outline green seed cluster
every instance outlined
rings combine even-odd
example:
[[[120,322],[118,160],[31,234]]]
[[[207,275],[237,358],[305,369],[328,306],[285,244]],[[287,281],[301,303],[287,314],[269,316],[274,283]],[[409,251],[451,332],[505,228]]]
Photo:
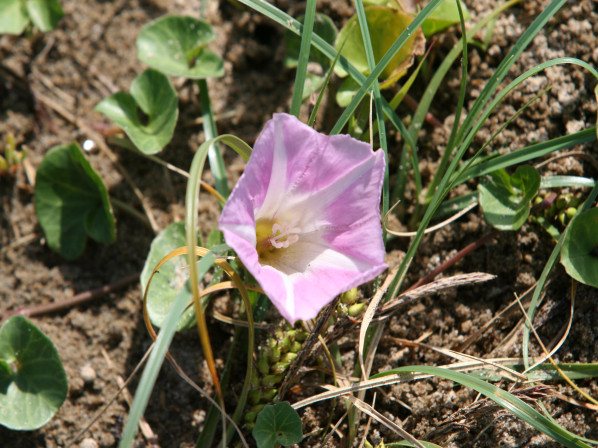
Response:
[[[584,199],[580,196],[574,196],[570,194],[561,194],[555,199],[549,207],[541,211],[534,219],[543,225],[544,222],[554,224],[560,223],[562,226],[566,226],[570,220],[574,217],[582,203]],[[549,193],[543,197],[538,195],[534,200],[534,205],[537,205],[549,197]]]
[[[258,349],[257,368],[252,379],[252,389],[249,393],[248,402],[251,407],[244,417],[248,429],[252,430],[257,416],[262,409],[276,399],[278,392],[278,387],[282,384],[285,374],[291,363],[296,357],[308,335],[307,331],[291,328],[288,324],[284,327],[275,329],[274,336],[269,337],[263,345]]]
[[[364,310],[366,306],[367,302],[358,302],[357,288],[354,288],[342,294],[336,310],[336,317],[348,317],[355,318],[359,316]]]

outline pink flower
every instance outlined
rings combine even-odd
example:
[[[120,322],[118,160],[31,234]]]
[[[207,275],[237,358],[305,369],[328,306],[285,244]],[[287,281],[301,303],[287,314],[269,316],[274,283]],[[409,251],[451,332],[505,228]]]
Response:
[[[385,164],[383,151],[374,153],[368,144],[356,140],[347,135],[326,136],[315,131],[290,114],[275,114],[259,136],[244,172],[224,208],[219,223],[228,245],[235,250],[238,256],[282,315],[290,322],[314,318],[322,308],[343,292],[373,279],[386,269],[379,206]]]

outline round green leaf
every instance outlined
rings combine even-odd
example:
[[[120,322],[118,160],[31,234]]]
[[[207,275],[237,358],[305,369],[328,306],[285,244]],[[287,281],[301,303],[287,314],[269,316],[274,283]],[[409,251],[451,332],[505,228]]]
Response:
[[[268,405],[259,413],[252,434],[256,441],[259,448],[272,448],[276,442],[284,446],[288,446],[300,442],[303,437],[301,420],[296,411],[292,408],[288,402],[281,402],[274,405]]]
[[[22,33],[29,20],[25,4],[23,0],[0,0],[0,35],[5,33],[18,35]]]
[[[569,275],[579,282],[596,287],[598,287],[598,208],[594,208],[581,213],[574,218],[569,225],[565,237],[561,253],[561,262]]]
[[[66,398],[67,392],[67,378],[57,352],[53,344],[36,326],[21,315],[15,315],[3,325],[0,331],[0,356],[3,365],[9,365],[9,370],[0,367],[0,424],[15,430],[34,430],[46,424],[56,413]]]
[[[33,24],[39,28],[43,32],[47,32],[55,29],[58,23],[64,14],[62,9],[58,0],[27,0],[26,2],[27,10]]]
[[[206,22],[190,17],[170,15],[161,18],[145,26],[140,33],[136,42],[139,59],[149,66],[168,74],[190,78],[199,79],[222,76],[224,72],[222,59],[216,54],[206,49],[205,46],[215,37],[211,26]]]
[[[443,0],[439,5],[428,17],[421,26],[426,37],[437,33],[449,27],[460,23],[459,13],[457,4],[455,0]],[[460,2],[464,20],[469,20],[471,16],[465,4],[460,0]]]
[[[147,297],[147,309],[151,322],[156,326],[161,328],[173,303],[179,295],[186,295],[189,302],[192,297],[185,257],[180,256],[172,259],[160,268],[159,272],[153,277]],[[140,277],[140,281],[143,294],[153,270],[163,257],[175,249],[186,245],[185,236],[185,222],[177,222],[170,225],[156,236],[152,243]],[[177,325],[177,331],[191,327],[195,322],[195,316],[193,306],[184,312]]]
[[[538,173],[532,166],[520,166],[511,177],[503,168],[492,173],[490,179],[478,185],[479,201],[487,221],[499,230],[516,230],[521,227],[529,215],[532,200],[539,188],[541,179]]]
[[[101,243],[112,243],[115,239],[115,224],[106,188],[102,180],[89,163],[76,142],[66,146],[53,147],[45,156],[37,171],[35,191],[35,206],[38,219],[47,239],[48,246],[68,259],[74,259],[83,253],[87,236]]]
[[[94,109],[102,113],[123,129],[138,149],[145,154],[154,154],[158,152],[168,144],[172,138],[178,115],[178,101],[176,93],[166,76],[157,70],[147,69],[133,81],[129,94],[120,91],[101,101]],[[147,116],[147,124],[142,123],[139,116],[139,110]]]
[[[365,11],[375,62],[378,63],[395,41],[412,21],[413,19],[410,15],[396,9],[382,6],[367,6]],[[341,51],[342,56],[346,58],[362,73],[369,74],[369,69],[361,32],[357,16],[354,16],[347,22],[338,35],[336,47],[338,49],[344,44]],[[406,42],[390,62],[382,73],[380,78],[388,82],[394,82],[403,75],[413,62],[414,56],[423,54],[425,42],[422,31],[418,29]],[[335,70],[341,76],[346,76],[346,72],[336,65]]]

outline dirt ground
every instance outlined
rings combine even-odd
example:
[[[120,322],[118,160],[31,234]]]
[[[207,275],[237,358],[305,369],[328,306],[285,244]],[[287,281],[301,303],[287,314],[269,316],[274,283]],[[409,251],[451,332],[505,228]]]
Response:
[[[108,121],[92,108],[113,91],[128,90],[132,81],[144,68],[136,59],[135,39],[143,25],[167,13],[198,15],[203,12],[218,36],[211,48],[225,60],[225,76],[208,82],[220,133],[232,133],[252,144],[261,128],[274,112],[288,111],[295,73],[284,69],[283,29],[233,1],[134,0],[106,1],[61,0],[65,14],[56,31],[31,37],[0,36],[0,139],[11,133],[29,153],[27,163],[12,176],[0,176],[0,312],[59,301],[140,272],[154,235],[149,227],[117,210],[117,242],[106,246],[89,241],[83,257],[70,263],[48,249],[34,212],[31,175],[51,146],[89,139],[79,124],[93,127]],[[452,360],[430,351],[405,348],[393,338],[417,339],[423,336],[426,343],[481,357],[519,356],[522,336],[507,337],[520,320],[519,311],[509,311],[477,337],[468,340],[537,280],[555,243],[540,227],[528,222],[519,232],[503,232],[444,274],[480,271],[497,275],[497,279],[485,285],[454,290],[424,298],[393,317],[378,350],[373,372],[405,365],[444,365]],[[14,432],[0,426],[0,447],[28,447],[80,446],[73,437],[117,391],[117,376],[127,378],[151,343],[141,316],[140,285],[136,282],[86,304],[31,318],[55,343],[69,378],[69,395],[55,418],[37,432]],[[447,381],[429,380],[382,389],[377,396],[376,409],[417,437],[448,447],[555,447],[560,446],[510,415],[487,404],[475,405],[476,393]],[[553,88],[528,108],[495,139],[491,149],[509,151],[593,126],[596,122],[595,78],[573,66],[559,66],[537,75],[506,99],[476,138],[473,147],[477,150],[506,120],[545,86]],[[570,1],[534,40],[510,72],[509,79],[546,60],[567,55],[598,65],[598,3],[591,0]],[[189,388],[169,366],[163,368],[145,416],[161,447],[193,447],[209,404]],[[114,146],[118,160],[144,195],[160,228],[184,218],[185,180],[155,164]],[[494,69],[547,2],[522,2],[499,17],[488,49],[471,46],[466,108],[470,107]],[[477,209],[459,221],[425,238],[408,278],[409,284],[491,230]],[[598,362],[598,295],[593,288],[579,286],[570,334],[555,358],[561,362]],[[164,159],[187,170],[194,151],[203,140],[196,85],[176,80],[180,112],[175,138],[162,153]],[[542,400],[558,423],[580,436],[598,440],[598,414],[558,397],[581,398],[563,383],[556,383]],[[536,320],[541,337],[548,342],[558,339],[569,318],[571,282],[559,265]],[[117,445],[128,408],[120,396],[83,437],[92,438],[101,448]],[[172,352],[190,376],[209,389],[209,382],[195,330],[177,336]],[[95,150],[87,156],[108,186],[111,196],[142,209],[122,175],[104,153]],[[430,176],[449,136],[445,127],[425,126],[421,133],[421,171]],[[454,66],[433,105],[432,113],[447,126],[453,123],[460,79],[460,67]],[[301,411],[306,437],[301,446],[317,446],[331,410],[329,402]],[[596,167],[585,158],[574,155],[548,164],[543,172],[597,177]],[[331,16],[340,27],[353,12],[349,1],[318,1],[318,10]],[[212,320],[211,327],[219,361],[225,359],[233,328]],[[202,232],[206,233],[216,224],[218,205],[206,195],[201,208]],[[431,70],[460,36],[454,31],[437,36]],[[374,423],[367,437],[373,444],[398,440],[390,431]],[[466,2],[475,17],[481,17],[497,5],[491,0]],[[295,17],[303,11],[304,2],[283,0],[274,3]],[[228,151],[225,158],[231,173],[231,188],[243,165]],[[390,260],[396,260],[407,247],[408,240],[394,240],[389,246]],[[342,346],[347,362],[354,356],[355,334],[348,334]],[[389,139],[391,159],[397,158],[403,143],[393,132]],[[591,396],[598,396],[598,382],[586,379],[577,384]],[[331,107],[319,124],[326,131],[339,113]],[[574,149],[595,157],[596,142]],[[419,98],[424,82],[415,85],[412,96]],[[328,446],[344,446],[335,435]],[[406,118],[412,110],[400,107],[399,115]],[[338,406],[333,422],[343,414]],[[146,446],[146,441],[138,436],[138,446]]]

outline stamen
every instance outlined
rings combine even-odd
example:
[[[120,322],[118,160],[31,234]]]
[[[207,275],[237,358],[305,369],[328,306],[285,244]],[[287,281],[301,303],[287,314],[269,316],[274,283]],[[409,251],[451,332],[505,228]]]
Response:
[[[282,226],[278,223],[274,223],[272,227],[272,233],[268,239],[271,245],[275,248],[279,249],[283,248],[287,248],[291,245],[295,243],[299,240],[299,233],[301,233],[301,229],[297,227],[291,228],[290,223],[283,222]]]

